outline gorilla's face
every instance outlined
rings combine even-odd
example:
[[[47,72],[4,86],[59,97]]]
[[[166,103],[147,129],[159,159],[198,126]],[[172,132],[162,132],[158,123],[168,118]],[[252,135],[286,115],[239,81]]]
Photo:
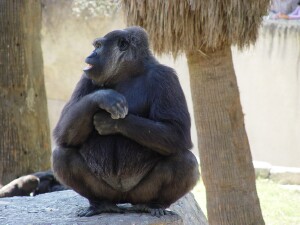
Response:
[[[109,33],[102,38],[98,38],[92,43],[95,49],[86,59],[87,66],[84,70],[85,74],[97,84],[102,85],[108,83],[113,83],[114,80],[117,79],[120,74],[118,73],[123,65],[126,57],[126,53],[130,46],[129,37],[129,33],[125,30],[119,30]]]

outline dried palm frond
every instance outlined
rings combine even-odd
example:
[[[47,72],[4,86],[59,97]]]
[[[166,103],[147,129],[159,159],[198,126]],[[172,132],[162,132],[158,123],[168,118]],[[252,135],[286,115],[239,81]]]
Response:
[[[154,51],[159,54],[164,53],[172,53],[174,57],[181,52],[193,50],[197,49],[204,52],[220,48],[224,45],[236,45],[241,48],[249,45],[256,40],[259,26],[263,16],[267,11],[269,0],[189,0],[122,0],[124,10],[128,25],[140,25],[148,31]]]

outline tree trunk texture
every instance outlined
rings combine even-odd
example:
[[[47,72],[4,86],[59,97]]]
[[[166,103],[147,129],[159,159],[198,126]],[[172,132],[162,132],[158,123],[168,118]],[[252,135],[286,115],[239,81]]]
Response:
[[[41,29],[41,4],[39,0],[0,0],[0,97],[0,183],[5,184],[19,176],[42,170],[46,170],[50,168],[50,136],[45,89],[44,81],[40,31]]]
[[[236,77],[235,75],[230,47],[228,46],[221,50],[205,55],[201,52],[194,51],[187,54],[190,77],[191,88],[199,146],[202,177],[206,188],[207,196],[207,201],[208,221],[210,225],[259,225],[264,224],[256,189],[254,168],[252,162],[252,157],[244,123],[244,116],[242,111]]]

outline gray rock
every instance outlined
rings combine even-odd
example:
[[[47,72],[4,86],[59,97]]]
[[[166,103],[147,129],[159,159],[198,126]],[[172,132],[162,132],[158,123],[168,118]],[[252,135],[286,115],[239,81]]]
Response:
[[[179,215],[165,216],[160,218],[154,217],[148,214],[129,213],[123,214],[103,214],[91,217],[81,218],[76,215],[77,211],[82,208],[88,206],[88,201],[73,191],[69,190],[67,191],[63,191],[44,194],[33,197],[20,197],[4,198],[0,199],[0,225],[29,225],[33,224],[46,225],[50,224],[67,225],[77,225],[81,224],[92,225],[92,224],[107,225],[160,225],[208,225],[206,218],[195,200],[192,194],[188,194],[172,205],[170,209]]]
[[[287,184],[300,185],[300,168],[286,167],[273,166],[270,172],[270,179],[275,182],[282,184]]]

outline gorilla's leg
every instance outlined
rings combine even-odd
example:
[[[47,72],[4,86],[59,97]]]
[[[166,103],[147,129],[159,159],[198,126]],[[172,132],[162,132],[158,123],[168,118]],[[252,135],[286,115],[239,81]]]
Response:
[[[119,193],[114,190],[103,181],[96,177],[91,173],[82,157],[78,153],[76,149],[71,148],[67,148],[57,147],[52,154],[52,167],[55,174],[59,181],[64,184],[70,187],[81,195],[87,198],[90,203],[90,207],[79,212],[78,215],[81,216],[90,216],[106,212],[115,212],[119,213],[123,211],[114,204],[120,198]]]
[[[165,159],[161,160],[153,170],[133,189],[128,194],[128,199],[131,203],[136,204],[131,210],[149,212],[153,215],[160,216],[168,214],[173,214],[164,209],[167,208],[173,203],[193,188],[199,179],[199,170],[197,161],[194,155],[189,151],[185,151],[174,155],[166,157]]]

